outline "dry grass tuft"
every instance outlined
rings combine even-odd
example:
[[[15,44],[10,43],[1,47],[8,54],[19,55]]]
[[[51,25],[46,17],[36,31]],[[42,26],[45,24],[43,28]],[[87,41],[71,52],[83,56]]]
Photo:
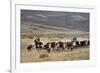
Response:
[[[48,54],[42,54],[38,57],[41,58],[45,58],[49,57]]]

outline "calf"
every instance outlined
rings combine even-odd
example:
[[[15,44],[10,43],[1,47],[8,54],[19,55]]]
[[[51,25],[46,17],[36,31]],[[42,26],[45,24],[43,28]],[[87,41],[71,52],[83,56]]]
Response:
[[[27,49],[29,53],[32,49],[33,45],[31,44],[32,45],[28,45]]]

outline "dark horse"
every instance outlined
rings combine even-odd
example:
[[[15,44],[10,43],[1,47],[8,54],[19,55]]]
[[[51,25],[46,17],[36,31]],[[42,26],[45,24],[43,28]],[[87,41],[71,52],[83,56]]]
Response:
[[[34,40],[36,50],[37,48],[38,50],[39,46],[40,39],[38,38]]]
[[[38,51],[41,50],[42,50],[43,46],[43,44],[38,37],[36,40],[35,38],[34,44],[35,42],[35,47]]]

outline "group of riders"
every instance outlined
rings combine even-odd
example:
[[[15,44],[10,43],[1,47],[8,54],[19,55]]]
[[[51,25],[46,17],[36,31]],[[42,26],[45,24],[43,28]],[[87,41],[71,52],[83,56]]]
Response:
[[[34,49],[37,49],[39,51],[44,49],[45,50],[49,53],[52,51],[58,51],[65,50],[67,47],[67,49],[72,51],[74,49],[81,48],[85,47],[83,48],[89,47],[90,43],[90,41],[88,40],[78,41],[76,37],[74,37],[72,41],[68,42],[69,41],[65,42],[61,41],[55,42],[48,42],[45,44],[42,43],[44,42],[41,42],[39,37],[37,37],[34,41],[35,44],[33,45],[29,45],[27,48],[28,51],[31,51],[33,46],[36,48]]]

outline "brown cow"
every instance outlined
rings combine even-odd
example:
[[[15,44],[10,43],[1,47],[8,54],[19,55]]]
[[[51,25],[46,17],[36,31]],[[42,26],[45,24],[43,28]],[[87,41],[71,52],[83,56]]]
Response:
[[[31,44],[32,45],[28,45],[27,49],[29,53],[32,49],[33,45]]]
[[[49,42],[45,44],[43,48],[45,51],[46,49],[49,54],[51,50],[50,46],[50,42]]]

